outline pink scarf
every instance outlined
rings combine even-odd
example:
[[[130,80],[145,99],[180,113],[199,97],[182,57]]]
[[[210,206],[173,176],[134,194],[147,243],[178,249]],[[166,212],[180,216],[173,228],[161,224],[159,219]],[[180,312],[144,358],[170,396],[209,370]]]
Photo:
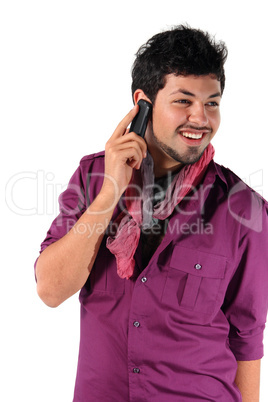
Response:
[[[185,165],[175,177],[167,190],[164,200],[153,207],[152,206],[152,193],[154,176],[153,173],[153,160],[149,153],[142,163],[141,169],[134,172],[131,183],[127,188],[125,193],[126,201],[126,209],[118,217],[116,221],[119,225],[115,237],[109,236],[106,243],[108,249],[115,255],[117,264],[117,272],[120,277],[128,279],[133,275],[135,264],[134,255],[137,248],[140,237],[141,227],[149,227],[153,218],[163,220],[170,216],[175,208],[191,189],[195,188],[200,182],[205,173],[207,166],[213,158],[215,153],[213,146],[209,144],[199,161],[191,165]]]

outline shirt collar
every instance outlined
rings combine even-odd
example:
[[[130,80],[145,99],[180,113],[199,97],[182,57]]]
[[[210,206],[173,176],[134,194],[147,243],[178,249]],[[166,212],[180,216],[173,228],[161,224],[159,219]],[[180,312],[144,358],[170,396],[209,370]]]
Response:
[[[229,187],[226,179],[220,165],[214,162],[216,161],[212,160],[209,165],[208,170],[208,174],[210,174],[213,178],[214,176],[214,180],[216,179],[216,175],[225,185],[227,190],[228,190],[228,186]]]

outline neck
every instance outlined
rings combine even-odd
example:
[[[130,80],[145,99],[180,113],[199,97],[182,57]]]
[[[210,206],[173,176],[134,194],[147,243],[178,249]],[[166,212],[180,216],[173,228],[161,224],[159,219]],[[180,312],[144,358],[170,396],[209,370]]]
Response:
[[[176,166],[171,168],[167,167],[157,166],[157,164],[154,164],[154,174],[155,178],[160,178],[168,175],[169,174],[175,174],[179,172],[182,168],[185,165],[180,164],[180,166]]]
[[[171,174],[176,173],[180,171],[184,165],[181,163],[176,161],[170,157],[167,158],[167,155],[163,155],[162,151],[157,147],[152,146],[151,144],[146,144],[148,145],[148,149],[153,159],[154,163],[154,175],[157,179],[158,178],[168,175],[169,173]]]

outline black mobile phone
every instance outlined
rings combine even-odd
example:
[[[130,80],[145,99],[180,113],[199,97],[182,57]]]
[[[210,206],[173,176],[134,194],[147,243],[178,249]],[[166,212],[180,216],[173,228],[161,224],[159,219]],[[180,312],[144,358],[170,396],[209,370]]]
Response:
[[[134,118],[131,124],[130,128],[130,132],[134,132],[144,138],[145,133],[148,122],[151,116],[152,110],[152,104],[142,99],[138,101],[139,109],[138,113],[137,114]]]

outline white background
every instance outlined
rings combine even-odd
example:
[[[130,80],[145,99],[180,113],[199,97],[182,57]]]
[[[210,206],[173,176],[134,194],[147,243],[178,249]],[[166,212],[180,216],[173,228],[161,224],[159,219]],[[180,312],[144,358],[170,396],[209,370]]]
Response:
[[[1,195],[1,278],[0,282],[1,314],[0,352],[1,376],[0,401],[68,402],[72,400],[79,342],[79,303],[77,294],[56,309],[50,309],[41,302],[36,294],[33,265],[39,251],[39,246],[57,212],[57,199],[83,155],[101,150],[116,126],[132,106],[130,87],[130,70],[137,48],[154,34],[173,25],[186,22],[192,26],[206,30],[227,42],[229,56],[226,66],[227,83],[222,103],[222,126],[213,141],[216,151],[215,160],[229,167],[268,199],[267,126],[268,107],[267,96],[267,9],[264,1],[190,1],[156,0],[116,1],[25,0],[21,1],[7,0],[0,3],[0,63]],[[268,354],[263,360],[261,402],[267,401]],[[265,336],[265,349],[268,353],[268,332]],[[3,195],[6,187],[6,201]]]

